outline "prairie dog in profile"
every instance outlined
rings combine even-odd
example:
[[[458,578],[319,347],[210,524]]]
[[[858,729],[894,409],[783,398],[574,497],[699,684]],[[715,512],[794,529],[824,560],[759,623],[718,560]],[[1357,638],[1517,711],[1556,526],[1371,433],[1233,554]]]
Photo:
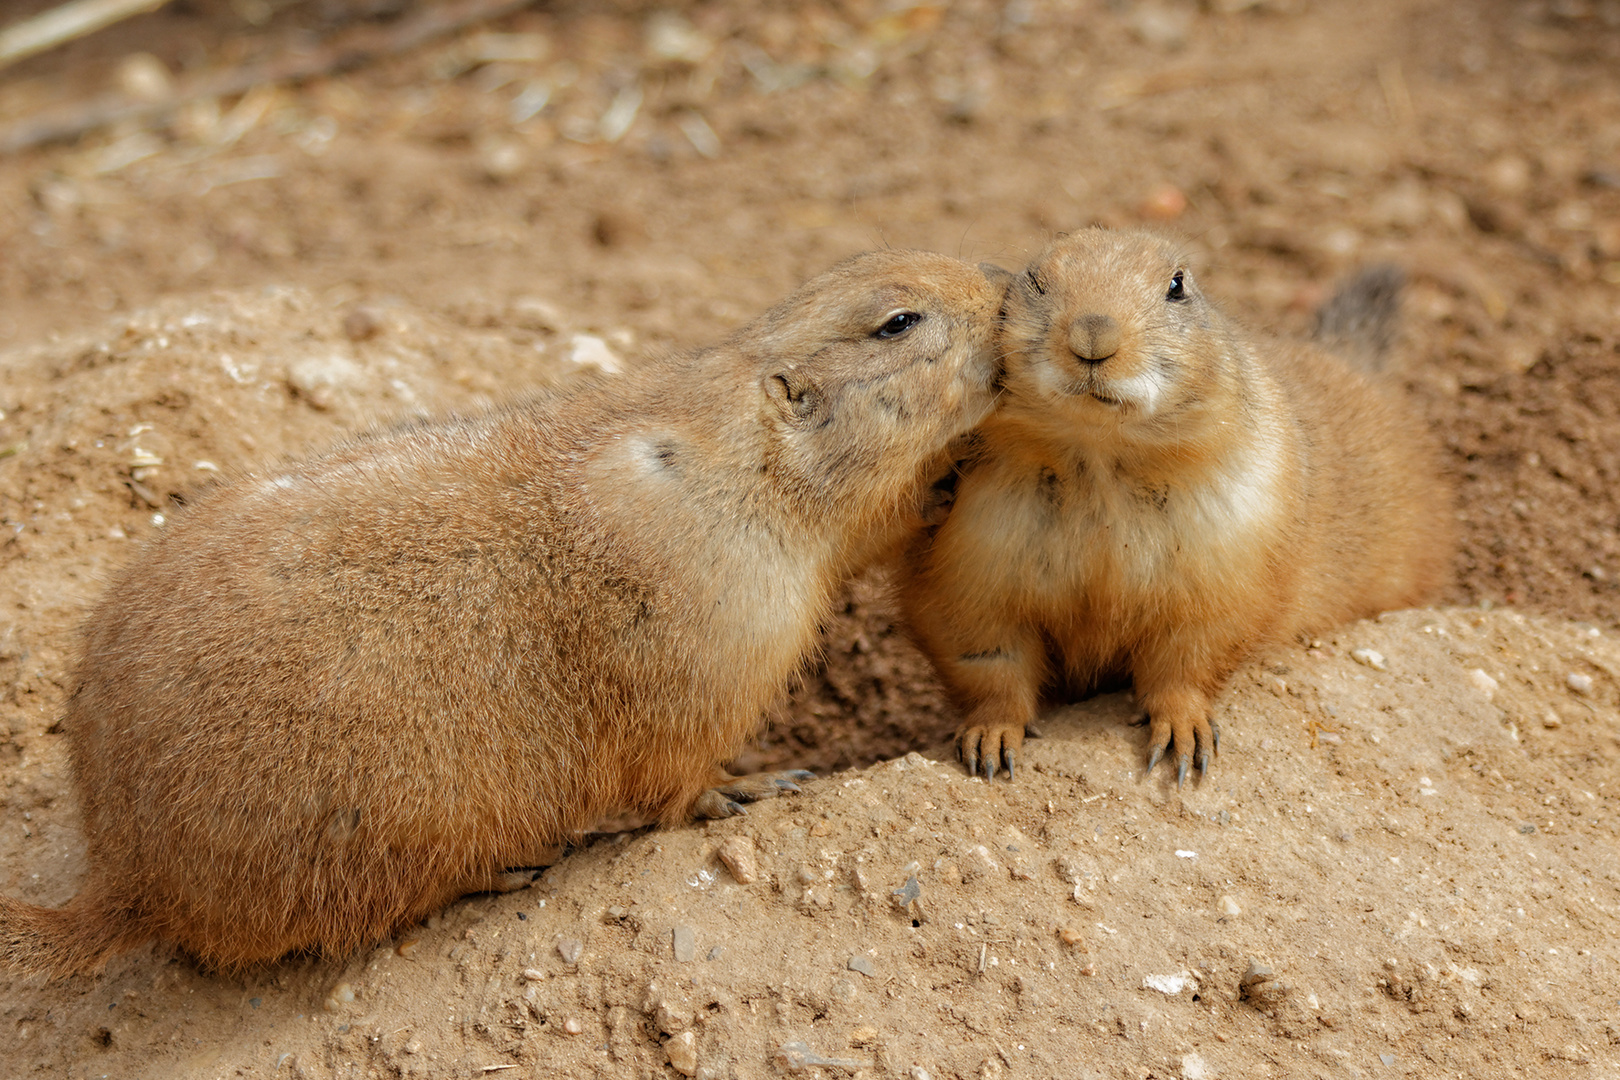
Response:
[[[61,910],[0,898],[0,955],[11,969],[57,974],[95,969],[112,953],[160,937],[210,965],[234,967],[305,949],[339,954],[384,937],[465,893],[513,884],[506,870],[542,862],[546,851],[615,814],[674,823],[741,810],[734,800],[774,795],[795,773],[736,778],[723,771],[808,653],[843,580],[904,544],[945,447],[983,418],[993,401],[993,334],[1003,286],[953,258],[884,250],[843,262],[719,344],[574,392],[364,437],[303,462],[242,477],[200,495],[117,581],[90,614],[65,726],[87,834],[89,871],[81,893]]]
[[[1180,785],[1193,759],[1205,771],[1217,743],[1210,703],[1236,665],[1260,648],[1353,619],[1426,601],[1445,577],[1451,555],[1451,498],[1439,481],[1418,420],[1393,387],[1318,347],[1242,334],[1205,299],[1177,245],[1148,233],[1090,229],[1056,239],[1009,285],[1000,340],[1006,366],[1004,394],[963,465],[955,502],[938,530],[914,543],[902,592],[909,623],[965,714],[957,746],[970,771],[1012,773],[1026,727],[1047,692],[1086,693],[1128,676],[1151,724],[1149,770],[1173,743]],[[1320,337],[1387,347],[1398,300],[1399,273],[1386,268],[1365,275],[1324,308]]]

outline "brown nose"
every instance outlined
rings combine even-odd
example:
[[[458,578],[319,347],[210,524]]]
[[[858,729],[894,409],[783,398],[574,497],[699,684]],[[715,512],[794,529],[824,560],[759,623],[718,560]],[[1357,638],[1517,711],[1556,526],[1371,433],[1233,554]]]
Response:
[[[1095,362],[1105,360],[1117,352],[1121,343],[1121,329],[1112,317],[1100,314],[1087,314],[1076,318],[1071,325],[1069,336],[1069,346],[1076,356],[1083,360]]]

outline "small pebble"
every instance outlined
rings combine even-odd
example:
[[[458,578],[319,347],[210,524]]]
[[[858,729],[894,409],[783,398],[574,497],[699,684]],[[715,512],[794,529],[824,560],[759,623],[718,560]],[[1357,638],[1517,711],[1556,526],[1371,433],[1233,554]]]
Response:
[[[533,982],[543,981],[546,977],[545,972],[539,968],[525,968],[522,974],[522,978],[528,981]]]
[[[1239,984],[1240,998],[1259,1004],[1274,1004],[1281,1001],[1286,995],[1286,988],[1276,980],[1274,970],[1270,967],[1251,959]]]
[[[1214,1080],[1215,1074],[1204,1059],[1196,1052],[1191,1052],[1181,1057],[1181,1080]]]
[[[1377,651],[1369,648],[1352,650],[1351,656],[1355,661],[1379,671],[1387,671],[1388,669],[1385,663],[1385,657]]]
[[[582,1022],[578,1019],[573,1017],[568,1017],[563,1024],[563,1029],[566,1034],[573,1035],[581,1034],[584,1030]]]
[[[1542,726],[1547,729],[1556,729],[1562,726],[1562,720],[1556,711],[1549,709],[1544,714],[1542,718]]]
[[[1582,695],[1588,695],[1593,691],[1593,678],[1585,673],[1573,672],[1566,676],[1566,685],[1573,691]]]
[[[1085,944],[1083,936],[1079,930],[1072,926],[1066,925],[1058,929],[1057,935],[1061,943],[1082,952],[1088,951]]]
[[[350,310],[344,317],[343,328],[345,335],[352,341],[364,341],[376,336],[382,328],[381,320],[373,310],[364,306],[359,306]]]
[[[870,978],[875,978],[875,968],[870,959],[861,955],[855,955],[848,961],[847,968]]]
[[[1163,184],[1156,188],[1143,199],[1138,208],[1139,212],[1143,217],[1157,221],[1170,221],[1178,218],[1187,210],[1188,202],[1186,195],[1176,186],[1169,184]]]
[[[343,981],[332,988],[324,1003],[325,1010],[329,1012],[338,1012],[344,1005],[352,1003],[356,1000],[357,995],[351,984]]]
[[[692,1026],[693,1018],[691,1012],[679,1003],[666,998],[660,997],[655,1003],[651,1011],[654,1024],[660,1032],[666,1035],[678,1035]]]
[[[593,366],[609,374],[619,373],[622,369],[622,363],[603,338],[591,334],[577,333],[571,336],[566,347],[565,356],[568,361],[578,366]]]
[[[690,1031],[685,1031],[671,1038],[664,1044],[670,1065],[680,1074],[690,1077],[697,1073],[697,1056],[695,1048],[695,1035]]]
[[[582,954],[584,943],[577,939],[559,939],[556,946],[558,954],[564,962],[570,965],[577,964]]]
[[[759,878],[754,844],[751,838],[746,836],[733,836],[726,839],[720,846],[717,853],[719,859],[739,884],[751,884]]]
[[[1481,669],[1475,668],[1468,671],[1468,677],[1476,689],[1480,691],[1487,701],[1492,701],[1499,686],[1497,681]]]
[[[692,962],[696,956],[696,949],[695,930],[689,925],[678,925],[673,928],[672,935],[672,942],[674,958],[678,962],[685,963]]]
[[[1219,903],[1219,907],[1223,915],[1230,916],[1237,916],[1242,914],[1242,910],[1233,897],[1226,895],[1220,898]]]
[[[1196,980],[1187,970],[1175,975],[1147,975],[1143,977],[1142,988],[1151,989],[1170,996],[1178,995],[1190,984],[1196,985]]]

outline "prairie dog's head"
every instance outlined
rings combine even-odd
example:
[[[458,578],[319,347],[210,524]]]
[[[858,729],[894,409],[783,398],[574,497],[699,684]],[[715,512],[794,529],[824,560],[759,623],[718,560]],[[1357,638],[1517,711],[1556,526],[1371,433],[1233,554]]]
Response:
[[[1223,378],[1228,337],[1219,328],[1219,317],[1195,285],[1187,254],[1175,244],[1152,233],[1091,228],[1056,238],[1008,287],[1001,344],[1006,361],[1006,409],[1051,414],[1054,420],[1099,426],[1101,430],[1131,430],[1173,422],[1183,411],[1208,399]]]
[[[1003,280],[953,258],[926,252],[882,250],[855,256],[812,280],[731,339],[756,360],[763,417],[773,435],[775,464],[791,481],[809,485],[833,484],[848,500],[887,496],[915,484],[918,474],[955,438],[977,425],[993,404],[996,374],[995,330],[1003,294]]]

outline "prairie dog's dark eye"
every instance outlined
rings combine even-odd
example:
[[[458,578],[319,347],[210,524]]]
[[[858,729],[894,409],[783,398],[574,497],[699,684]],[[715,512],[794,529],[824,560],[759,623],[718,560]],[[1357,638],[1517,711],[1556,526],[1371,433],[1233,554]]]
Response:
[[[885,339],[897,337],[903,334],[924,318],[920,313],[909,311],[902,311],[891,315],[883,325],[876,331],[874,336]]]
[[[1188,298],[1184,285],[1185,272],[1179,269],[1174,272],[1165,299],[1172,302],[1182,301]]]

